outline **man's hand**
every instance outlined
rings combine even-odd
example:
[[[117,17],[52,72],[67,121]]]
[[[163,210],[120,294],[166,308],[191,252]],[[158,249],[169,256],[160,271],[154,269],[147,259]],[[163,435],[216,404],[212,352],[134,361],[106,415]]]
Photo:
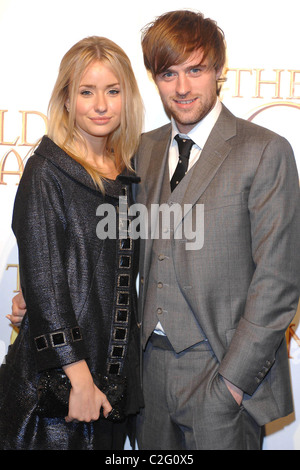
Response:
[[[241,390],[226,379],[223,376],[223,379],[227,387],[237,403],[240,406],[242,402],[243,396],[243,391]]]
[[[6,318],[8,318],[14,326],[18,327],[20,326],[24,316],[26,312],[26,305],[21,291],[12,299],[12,313],[8,315],[6,315]]]

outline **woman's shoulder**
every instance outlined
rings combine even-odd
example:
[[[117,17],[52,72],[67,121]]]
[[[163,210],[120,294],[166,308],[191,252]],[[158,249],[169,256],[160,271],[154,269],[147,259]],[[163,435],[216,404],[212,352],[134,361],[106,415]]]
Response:
[[[46,192],[61,191],[63,187],[70,187],[65,182],[67,175],[60,170],[59,165],[54,165],[53,157],[50,151],[46,149],[43,143],[43,138],[39,145],[34,149],[34,153],[29,157],[25,165],[22,177],[19,184],[19,191],[24,192],[28,195],[28,192],[32,193],[38,193],[45,187]]]
[[[78,166],[77,162],[72,158],[54,142],[47,136],[44,136],[34,150],[34,153],[29,158],[25,166],[23,178],[35,178],[41,181],[55,180],[56,182],[68,180],[76,170]]]

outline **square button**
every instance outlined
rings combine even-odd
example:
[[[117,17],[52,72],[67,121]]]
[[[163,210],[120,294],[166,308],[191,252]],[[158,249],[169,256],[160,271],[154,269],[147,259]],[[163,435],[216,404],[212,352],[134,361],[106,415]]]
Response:
[[[119,259],[119,267],[122,268],[130,268],[131,264],[131,258],[130,256],[122,255]]]
[[[130,250],[132,247],[132,239],[128,238],[124,238],[120,240],[120,249],[123,250]]]
[[[129,294],[125,292],[118,292],[117,297],[117,304],[120,305],[129,305]]]
[[[128,310],[126,309],[117,309],[116,312],[115,321],[118,322],[123,323],[128,321]]]
[[[112,363],[114,364],[109,364],[108,369],[108,373],[111,374],[118,374],[120,370],[120,364],[118,363]]]
[[[114,332],[114,336],[115,340],[124,340],[126,337],[126,329],[124,328],[115,328]]]
[[[56,347],[61,346],[66,344],[66,341],[65,336],[63,332],[58,332],[56,333],[51,333],[50,335],[53,348],[54,347]]]
[[[48,348],[48,345],[46,337],[43,335],[44,336],[37,337],[35,338],[35,342],[37,350],[40,351],[44,349]]]
[[[121,346],[114,346],[112,352],[112,357],[120,358],[124,356],[124,352],[125,348]]]
[[[123,274],[118,276],[118,286],[121,287],[129,287],[130,285],[130,278],[129,274]]]

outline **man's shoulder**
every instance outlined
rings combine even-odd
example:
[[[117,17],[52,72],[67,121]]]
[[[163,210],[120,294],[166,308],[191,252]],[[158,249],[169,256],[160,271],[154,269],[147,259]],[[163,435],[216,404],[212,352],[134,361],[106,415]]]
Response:
[[[161,157],[164,153],[167,147],[171,133],[171,125],[170,123],[155,129],[148,132],[144,132],[141,137],[140,144],[137,152],[135,156],[135,167],[138,172],[144,171],[144,169],[148,167],[148,163],[151,158],[153,158],[153,154],[154,150],[157,158],[161,159]]]
[[[171,124],[169,123],[150,131],[144,132],[141,137],[142,142],[145,141],[154,140],[152,141],[157,141],[161,140],[162,136],[168,135],[171,131]]]
[[[251,120],[246,119],[235,115],[230,111],[223,105],[223,111],[220,117],[222,117],[222,124],[227,121],[231,122],[235,122],[237,133],[238,136],[251,138],[251,136],[264,139],[270,140],[277,139],[282,140],[280,139],[286,140],[282,136],[270,129],[256,123]]]
[[[291,145],[287,139],[273,130],[246,119],[233,115],[227,108],[223,107],[222,121],[219,126],[219,132],[224,132],[223,129],[228,123],[235,123],[235,132],[232,138],[234,139],[236,148],[246,148],[251,149],[251,155],[261,155],[264,153],[275,161],[276,158],[280,163],[284,160],[294,160],[294,154]]]

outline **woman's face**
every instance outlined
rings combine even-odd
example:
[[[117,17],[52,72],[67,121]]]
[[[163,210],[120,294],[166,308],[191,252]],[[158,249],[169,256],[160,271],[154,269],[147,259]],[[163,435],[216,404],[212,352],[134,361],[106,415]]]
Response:
[[[85,139],[92,138],[106,139],[120,124],[121,118],[122,100],[120,83],[109,65],[104,62],[94,61],[86,69],[80,82],[78,92],[76,104],[76,114],[75,118],[77,127]]]

